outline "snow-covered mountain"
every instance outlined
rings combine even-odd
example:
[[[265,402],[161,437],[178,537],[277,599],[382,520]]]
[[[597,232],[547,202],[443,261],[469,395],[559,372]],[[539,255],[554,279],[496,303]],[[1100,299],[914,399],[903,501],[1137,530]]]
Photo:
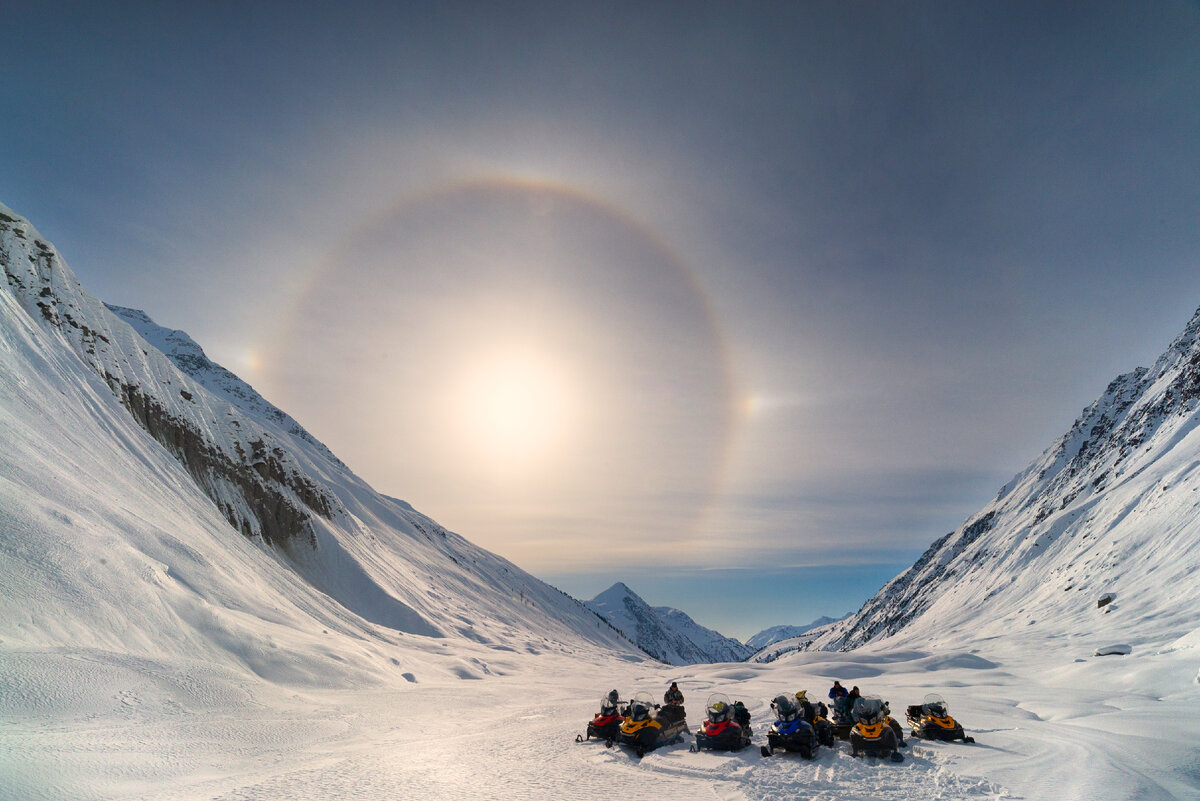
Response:
[[[1043,643],[1080,638],[1079,651],[1115,644],[1154,649],[1173,648],[1178,640],[1197,631],[1200,598],[1200,464],[1200,310],[1154,365],[1119,376],[1039,458],[1003,487],[992,501],[952,532],[934,542],[915,564],[880,590],[858,613],[809,637],[802,646],[815,649],[849,649],[896,634],[907,642],[946,643],[1025,636]]]
[[[84,290],[56,251],[27,221],[0,205],[0,538],[0,638],[5,650],[27,648],[48,659],[60,649],[189,659],[287,681],[362,682],[392,674],[416,678],[421,670],[470,677],[494,671],[506,652],[602,652],[642,657],[623,636],[579,602],[445,529],[407,504],[376,493],[291,418],[205,354],[187,334],[160,327],[141,311],[106,306]],[[465,643],[443,659],[446,640]]]
[[[1155,380],[1157,366],[1107,396],[1065,440],[920,564],[928,568],[894,597],[918,611],[899,634],[853,652],[793,652],[769,664],[665,666],[638,653],[614,628],[578,603],[362,483],[297,423],[207,358],[195,342],[133,310],[107,308],[83,291],[49,244],[27,223],[0,205],[0,718],[0,799],[163,799],[498,798],[537,801],[593,794],[596,787],[646,786],[662,797],[924,799],[1028,798],[1195,799],[1200,785],[1190,744],[1199,712],[1194,523],[1200,499],[1193,414],[1195,333]],[[666,745],[640,760],[596,742],[572,744],[606,690],[658,692],[677,678],[693,720],[707,692],[723,692],[747,702],[760,741],[772,696],[801,687],[817,695],[839,676],[903,705],[938,690],[979,745],[915,744],[898,771],[852,756],[844,746],[822,748],[808,768],[788,759],[690,753],[686,743]],[[1101,645],[1132,645],[1131,656],[1091,656]],[[674,618],[665,612],[633,604],[639,619]],[[614,610],[637,597],[618,584]],[[813,641],[856,620],[801,635]],[[932,598],[918,592],[921,581],[939,582]]]
[[[742,661],[753,651],[735,639],[726,637],[697,623],[682,611],[669,607],[651,607],[623,583],[619,582],[587,602],[587,606],[608,621],[641,649],[663,662],[674,665]]]
[[[808,632],[835,622],[843,618],[822,616],[808,624],[800,626],[790,625],[780,625],[767,628],[749,638],[746,642],[746,646],[757,651],[783,640],[798,637]]]

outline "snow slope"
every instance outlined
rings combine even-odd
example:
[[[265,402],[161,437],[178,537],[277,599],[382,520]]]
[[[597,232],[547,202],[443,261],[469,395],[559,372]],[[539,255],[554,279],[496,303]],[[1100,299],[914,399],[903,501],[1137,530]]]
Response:
[[[390,652],[399,644],[436,652],[438,639],[468,640],[486,649],[602,648],[635,655],[629,642],[578,602],[443,528],[405,504],[375,493],[292,420],[231,374],[210,362],[186,335],[159,328],[138,311],[115,314],[85,292],[52,247],[27,222],[0,206],[0,427],[0,561],[0,633],[5,649],[87,649],[157,659],[172,655],[297,683],[362,682],[410,672]],[[437,670],[455,675],[487,675],[486,659],[450,659]],[[292,642],[294,651],[283,650],[270,631]]]
[[[934,543],[911,568],[890,582],[855,615],[812,635],[804,647],[823,649],[850,648],[893,635],[925,644],[954,643],[1021,636],[1031,639],[1081,639],[1073,648],[1083,655],[1110,644],[1130,644],[1135,653],[1161,650],[1200,628],[1200,483],[1200,318],[1199,311],[1154,365],[1118,377],[1059,439],[962,526]],[[1106,594],[1113,603],[1097,605]]]
[[[797,637],[815,629],[825,626],[838,620],[827,616],[823,616],[818,618],[811,623],[803,626],[781,625],[770,627],[750,637],[745,643],[748,647],[758,651],[764,649],[777,642]]]
[[[667,664],[681,665],[709,662],[730,662],[744,660],[752,651],[735,639],[726,637],[697,623],[680,610],[669,607],[650,607],[643,599],[622,583],[618,582],[585,604],[609,622],[642,650]]]
[[[771,662],[671,667],[643,658],[613,629],[581,605],[441,528],[403,503],[374,493],[282,413],[203,359],[197,345],[127,311],[115,314],[82,291],[50,246],[27,223],[0,205],[0,644],[0,801],[299,801],[335,799],[593,799],[599,794],[635,792],[661,799],[967,800],[1190,799],[1200,797],[1193,722],[1200,717],[1200,632],[1157,645],[1120,621],[1130,611],[1160,640],[1196,608],[1175,610],[1174,588],[1141,598],[1138,583],[1103,582],[1112,602],[1097,608],[1099,584],[1059,593],[1081,599],[1075,630],[988,622],[1005,607],[975,606],[980,632],[956,623],[957,641],[921,623],[852,651],[790,652]],[[894,709],[941,691],[977,745],[914,744],[900,766],[851,758],[843,745],[813,760],[687,752],[689,739],[638,759],[596,742],[574,743],[606,690],[659,692],[678,679],[693,728],[711,691],[747,702],[759,744],[774,695],[803,688],[819,696],[835,678],[890,699]],[[1137,489],[1126,475],[1125,520],[1097,519],[1091,529],[1135,538],[1138,520],[1157,527],[1192,508],[1158,482]],[[1190,489],[1185,432],[1164,475]],[[1099,646],[1132,644],[1129,655],[1093,657]],[[1178,551],[1174,559],[1190,567],[1191,552]]]

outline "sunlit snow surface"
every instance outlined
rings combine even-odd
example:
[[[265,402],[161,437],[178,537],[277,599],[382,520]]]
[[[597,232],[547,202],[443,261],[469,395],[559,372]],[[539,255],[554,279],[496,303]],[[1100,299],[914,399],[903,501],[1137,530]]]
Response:
[[[1196,798],[1196,687],[1184,673],[1197,653],[1072,662],[1072,648],[1055,647],[1033,658],[1006,664],[1002,650],[989,660],[968,653],[927,655],[919,651],[797,655],[766,666],[692,666],[681,672],[619,662],[590,663],[580,655],[494,653],[487,665],[500,675],[473,682],[448,678],[425,657],[414,659],[412,682],[399,678],[389,686],[344,690],[294,690],[184,661],[155,663],[89,651],[3,652],[4,696],[0,751],[4,756],[4,798],[73,799],[594,798],[641,785],[663,798],[966,799]],[[977,744],[910,742],[902,764],[850,757],[845,743],[807,763],[790,754],[761,758],[757,748],[769,716],[769,699],[781,691],[824,691],[832,674],[892,701],[893,712],[935,690],[943,694]],[[644,689],[657,694],[674,677],[685,691],[690,725],[698,726],[705,696],[715,689],[746,701],[754,717],[756,746],[735,755],[689,753],[687,741],[638,758],[626,750],[574,740],[611,684],[627,694]],[[455,647],[445,661],[476,658],[477,654]]]
[[[1193,597],[1145,576],[1113,590],[1115,601],[1100,609],[1090,591],[1055,622],[962,597],[953,638],[926,619],[906,634],[853,652],[788,653],[769,664],[663,666],[645,659],[585,609],[508,563],[445,531],[404,504],[378,495],[286,420],[254,413],[245,393],[230,402],[230,383],[207,385],[191,379],[85,292],[30,226],[11,222],[0,241],[7,285],[0,285],[0,800],[114,799],[553,799],[623,797],[749,799],[1196,799],[1200,794],[1196,722],[1200,717],[1200,632],[1171,597]],[[336,514],[318,526],[319,547],[284,552],[237,533],[176,460],[132,421],[96,369],[118,372],[233,451],[247,427],[284,447],[287,464],[306,471],[338,500]],[[896,715],[931,691],[941,693],[976,744],[911,744],[901,765],[850,757],[844,744],[809,761],[759,755],[772,696],[801,689],[820,698],[834,678],[889,700]],[[661,693],[678,679],[694,730],[712,690],[746,702],[754,718],[755,746],[735,756],[688,752],[689,739],[638,759],[627,751],[575,741],[606,691]],[[1171,469],[1173,495],[1145,493],[1116,521],[1148,555],[1165,520],[1175,520],[1171,542],[1185,542],[1196,473],[1189,458]],[[1195,565],[1194,549],[1179,549],[1162,575]],[[1128,655],[1092,656],[1113,642],[1131,646]],[[1200,451],[1185,438],[1174,455]]]

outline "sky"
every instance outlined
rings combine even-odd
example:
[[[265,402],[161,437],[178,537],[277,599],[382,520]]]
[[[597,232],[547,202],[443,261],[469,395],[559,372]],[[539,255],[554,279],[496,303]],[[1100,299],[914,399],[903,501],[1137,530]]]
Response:
[[[1163,2],[507,3],[275,3],[29,4],[6,10],[0,61],[0,199],[51,238],[90,292],[190,333],[210,354],[300,421],[380,492],[404,499],[450,528],[585,600],[620,579],[653,604],[675,606],[732,637],[852,611],[935,539],[958,526],[1068,427],[1116,375],[1153,361],[1200,305],[1200,5]]]

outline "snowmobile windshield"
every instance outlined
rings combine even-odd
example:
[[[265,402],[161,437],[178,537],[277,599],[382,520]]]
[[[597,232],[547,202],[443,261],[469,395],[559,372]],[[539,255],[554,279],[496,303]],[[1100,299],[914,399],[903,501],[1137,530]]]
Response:
[[[728,696],[723,693],[713,693],[709,697],[706,707],[706,712],[709,720],[715,723],[728,719],[732,713],[732,706]]]
[[[772,707],[778,720],[785,722],[795,720],[798,715],[799,711],[798,707],[794,700],[785,693],[776,697],[772,703]]]
[[[860,697],[855,701],[852,712],[853,716],[856,721],[870,724],[882,721],[884,717],[884,706],[882,700],[877,698]]]
[[[948,717],[948,708],[944,698],[938,694],[934,693],[930,693],[925,696],[923,707],[923,711],[927,714],[937,717]]]
[[[618,705],[615,699],[608,696],[606,696],[601,699],[600,706],[600,714],[607,716],[616,714],[618,710]]]
[[[654,705],[650,697],[647,693],[637,693],[630,702],[629,713],[629,717],[635,720],[644,720],[648,718]]]

